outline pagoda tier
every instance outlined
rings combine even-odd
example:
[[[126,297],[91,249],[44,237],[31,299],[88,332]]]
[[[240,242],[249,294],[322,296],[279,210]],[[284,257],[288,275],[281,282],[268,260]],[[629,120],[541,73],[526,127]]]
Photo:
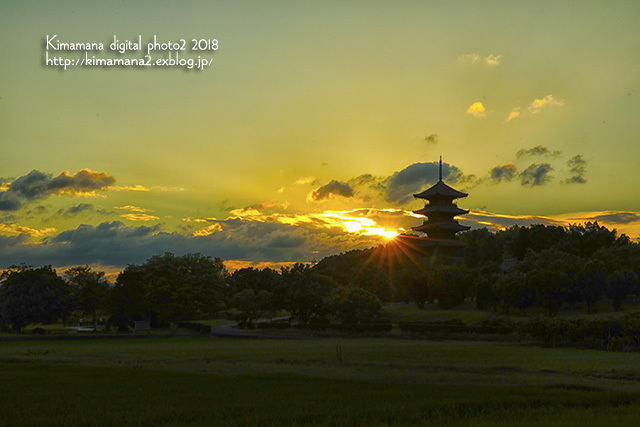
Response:
[[[448,221],[436,222],[426,221],[420,226],[414,227],[411,229],[418,231],[426,233],[430,236],[437,238],[436,234],[444,234],[441,238],[444,238],[451,232],[455,233],[461,231],[465,231],[470,229],[470,227],[461,225],[456,221]]]
[[[466,214],[470,211],[468,210],[458,208],[454,203],[450,205],[427,205],[423,208],[412,212],[419,215],[427,216],[431,217],[437,215],[441,213],[445,215],[453,214],[455,216]]]
[[[458,246],[463,244],[454,237],[457,232],[469,230],[470,227],[461,225],[453,217],[470,212],[460,208],[452,201],[458,198],[467,197],[468,194],[454,189],[443,182],[442,177],[442,159],[440,159],[439,172],[439,181],[431,187],[413,196],[417,198],[429,201],[422,209],[414,211],[415,214],[422,215],[426,217],[422,225],[411,228],[415,231],[427,234],[428,238],[425,240],[436,246]]]
[[[449,204],[453,199],[467,197],[469,194],[458,191],[447,185],[440,179],[435,185],[424,191],[418,194],[414,195],[414,197],[423,199],[432,200],[448,200]]]

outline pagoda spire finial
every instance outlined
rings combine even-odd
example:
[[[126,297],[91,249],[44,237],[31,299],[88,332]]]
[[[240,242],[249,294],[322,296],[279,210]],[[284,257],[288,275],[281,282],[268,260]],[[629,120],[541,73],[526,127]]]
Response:
[[[439,180],[442,181],[442,156],[440,156],[439,167]]]

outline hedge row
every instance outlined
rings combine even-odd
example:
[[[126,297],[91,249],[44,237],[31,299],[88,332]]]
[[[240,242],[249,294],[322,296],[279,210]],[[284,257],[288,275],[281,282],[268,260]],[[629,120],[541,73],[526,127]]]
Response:
[[[256,326],[257,328],[266,329],[284,329],[293,328],[302,330],[313,331],[334,330],[350,332],[389,332],[392,328],[392,324],[389,322],[361,323],[355,324],[343,324],[321,323],[299,324],[291,325],[290,323],[282,322],[259,322]]]
[[[552,345],[576,345],[611,350],[640,350],[640,314],[631,314],[620,317],[593,319],[575,319],[571,320],[559,319],[534,319],[522,323],[519,328],[521,336],[539,340]]]
[[[516,323],[500,319],[489,321],[485,321],[473,326],[468,325],[457,319],[452,320],[425,322],[426,321],[410,322],[400,322],[399,326],[402,331],[417,333],[438,333],[442,334],[463,333],[488,334],[506,334],[516,332]]]
[[[459,333],[490,334],[505,334],[517,332],[520,339],[530,339],[552,345],[567,345],[610,350],[640,350],[640,314],[630,314],[624,316],[607,318],[587,319],[582,319],[534,318],[515,322],[509,319],[493,319],[484,321],[472,326],[464,324],[461,320],[434,322],[400,322],[400,329],[407,332],[420,333],[452,334]]]

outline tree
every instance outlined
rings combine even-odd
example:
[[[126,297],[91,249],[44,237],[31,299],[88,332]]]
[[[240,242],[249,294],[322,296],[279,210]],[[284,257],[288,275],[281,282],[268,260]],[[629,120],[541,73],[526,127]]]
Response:
[[[535,302],[535,290],[531,288],[527,285],[527,278],[525,274],[519,271],[513,269],[502,274],[495,282],[492,289],[494,294],[498,300],[498,304],[506,314],[511,307],[517,307],[521,312],[532,306]]]
[[[382,304],[379,298],[375,295],[363,289],[354,287],[339,287],[332,290],[327,297],[326,302],[327,311],[338,319],[344,323],[359,323],[378,318],[380,309],[382,308]]]
[[[569,290],[569,279],[565,272],[558,269],[539,269],[529,273],[527,280],[527,285],[535,291],[537,301],[542,307],[545,315],[551,317],[555,317],[560,307],[565,300],[565,297]]]
[[[601,248],[607,248],[615,244],[618,239],[616,230],[609,230],[605,227],[600,225],[596,222],[587,222],[584,224],[572,224],[567,227],[564,237],[560,240],[556,246],[559,249],[572,254],[586,257],[590,256]],[[620,240],[621,244],[625,239]]]
[[[607,296],[612,302],[615,311],[620,311],[622,308],[622,302],[636,289],[637,277],[634,272],[627,270],[622,270],[614,273],[613,277],[609,280],[609,287],[607,292]]]
[[[549,249],[537,253],[529,250],[523,261],[517,263],[515,268],[527,275],[527,286],[535,291],[537,303],[543,307],[544,312],[547,316],[554,317],[563,303],[571,299],[571,292],[574,283],[582,273],[584,269],[584,263],[581,258],[555,249]]]
[[[110,291],[108,301],[111,314],[110,323],[116,326],[122,332],[127,331],[129,325],[135,320],[150,319],[151,316],[149,302],[145,299],[144,278],[144,269],[138,265],[129,265],[118,275],[115,286]]]
[[[72,302],[68,285],[57,275],[56,271],[49,266],[45,266],[38,268],[23,266],[12,266],[0,276],[2,284],[0,290],[0,308],[4,321],[12,325],[14,331],[18,333],[25,326],[31,323],[42,323],[46,324],[53,323],[60,319],[64,319],[72,312]]]
[[[315,316],[319,316],[322,311],[325,299],[329,292],[331,279],[319,277],[311,273],[310,269],[291,269],[283,268],[281,273],[280,284],[275,292],[276,299],[280,301],[281,307],[291,313],[292,318],[304,324],[308,322]]]
[[[270,268],[265,268],[261,270],[250,267],[236,270],[230,277],[229,280],[230,288],[234,294],[245,289],[252,289],[255,291],[265,290],[272,293],[279,281],[279,275],[277,271]]]
[[[418,268],[411,266],[405,266],[405,267],[395,272],[395,281],[398,287],[402,289],[407,300],[413,300],[418,309],[424,309],[427,301],[432,302],[435,300],[434,285],[430,275]]]
[[[609,282],[606,273],[599,269],[593,268],[581,275],[577,282],[577,285],[582,298],[586,304],[586,312],[589,314],[593,314],[597,312],[596,303],[603,298],[603,297],[608,290]]]
[[[222,294],[226,284],[227,272],[221,259],[204,256],[200,254],[187,254],[179,257],[167,252],[162,256],[154,256],[141,265],[129,265],[118,277],[115,289],[115,298],[128,307],[115,308],[118,315],[140,316],[144,311],[146,318],[157,325],[170,323],[174,324],[182,320],[207,317],[222,306]]]
[[[229,304],[232,308],[227,312],[234,316],[240,328],[253,328],[254,321],[270,313],[271,299],[271,293],[263,289],[256,294],[253,289],[244,289],[232,296]]]
[[[389,301],[391,296],[390,282],[389,275],[385,269],[381,265],[374,261],[363,264],[362,266],[355,274],[352,278],[351,285],[357,287],[368,290],[379,297],[383,301]]]
[[[450,264],[446,264],[438,267],[435,271],[435,296],[438,301],[438,306],[443,309],[450,309],[464,302],[469,293],[470,284],[468,278],[468,269],[466,265]]]
[[[64,277],[69,285],[73,300],[76,309],[91,314],[93,325],[95,332],[97,329],[97,310],[105,307],[109,290],[109,285],[105,277],[105,273],[100,271],[93,271],[90,267],[85,265],[71,268],[65,271]]]
[[[473,293],[476,301],[476,306],[478,309],[485,310],[492,308],[495,312],[499,299],[494,292],[493,285],[498,279],[502,272],[500,265],[496,262],[489,262],[478,266],[474,269],[470,275],[473,279],[472,280]]]

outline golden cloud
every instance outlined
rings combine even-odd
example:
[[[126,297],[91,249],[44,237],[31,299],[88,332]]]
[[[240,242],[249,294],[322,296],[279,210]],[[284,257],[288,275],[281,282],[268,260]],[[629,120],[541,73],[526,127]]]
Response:
[[[185,189],[181,187],[154,186],[150,188],[142,185],[136,185],[132,186],[114,186],[110,187],[111,190],[116,191],[138,191],[142,192],[157,191],[163,192],[168,191],[185,191]]]
[[[495,55],[491,54],[483,59],[489,65],[496,65],[500,64],[501,58],[503,56],[499,55]]]
[[[507,123],[516,118],[522,113],[520,113],[520,109],[521,108],[517,107],[513,109],[508,116],[505,121]]]
[[[128,214],[123,214],[119,216],[122,217],[128,220],[133,221],[148,221],[157,220],[160,218],[159,217],[151,215],[140,213],[132,213]]]
[[[481,102],[475,102],[468,108],[467,113],[473,115],[474,117],[481,118],[485,117],[486,113],[485,114],[486,110],[484,106]]]
[[[116,206],[114,207],[115,209],[126,210],[133,212],[143,213],[146,212],[153,212],[153,210],[149,209],[147,209],[131,205],[127,205],[120,207]]]
[[[218,231],[222,231],[223,228],[221,224],[217,223],[215,223],[203,229],[195,231],[193,234],[195,236],[207,236],[213,234],[213,233]]]
[[[550,106],[563,106],[566,102],[563,100],[559,100],[555,99],[553,95],[550,94],[541,99],[535,99],[529,107],[528,110],[533,114],[538,113],[542,108]]]
[[[344,211],[325,211],[321,213],[299,214],[283,214],[277,213],[267,214],[252,208],[231,210],[229,219],[239,219],[260,222],[271,222],[294,226],[304,226],[319,229],[340,229],[350,234],[369,236],[379,236],[389,239],[398,235],[406,221],[399,221],[400,217],[415,218],[413,212],[396,209],[359,209]],[[376,216],[386,216],[394,217],[381,224],[372,217]],[[202,222],[196,218],[195,222]]]
[[[150,189],[141,185],[137,185],[133,186],[114,186],[110,188],[111,190],[116,191],[142,191],[146,192],[151,190]]]
[[[474,226],[484,226],[497,230],[501,230],[517,224],[522,226],[536,224],[563,226],[568,226],[571,224],[581,224],[595,221],[611,230],[616,229],[619,234],[623,233],[633,238],[640,235],[640,212],[622,211],[598,211],[571,213],[548,216],[514,215],[499,214],[495,213],[477,210],[473,210],[459,219],[467,225]]]
[[[461,63],[473,64],[474,63],[483,63],[487,65],[494,66],[499,65],[502,57],[501,55],[497,55],[491,54],[485,57],[483,57],[477,53],[463,55],[458,58],[458,62]]]
[[[294,183],[296,185],[314,184],[315,182],[316,184],[317,180],[316,178],[312,176],[307,176],[309,177],[302,177],[297,179]]]
[[[276,270],[282,267],[291,267],[299,262],[258,262],[239,260],[225,260],[224,263],[225,267],[232,272],[244,268],[249,268],[262,269],[267,268],[276,269]]]
[[[0,232],[3,232],[15,234],[28,234],[33,237],[43,237],[49,234],[55,233],[58,230],[55,228],[35,229],[25,226],[21,226],[14,224],[9,225],[0,223]]]

